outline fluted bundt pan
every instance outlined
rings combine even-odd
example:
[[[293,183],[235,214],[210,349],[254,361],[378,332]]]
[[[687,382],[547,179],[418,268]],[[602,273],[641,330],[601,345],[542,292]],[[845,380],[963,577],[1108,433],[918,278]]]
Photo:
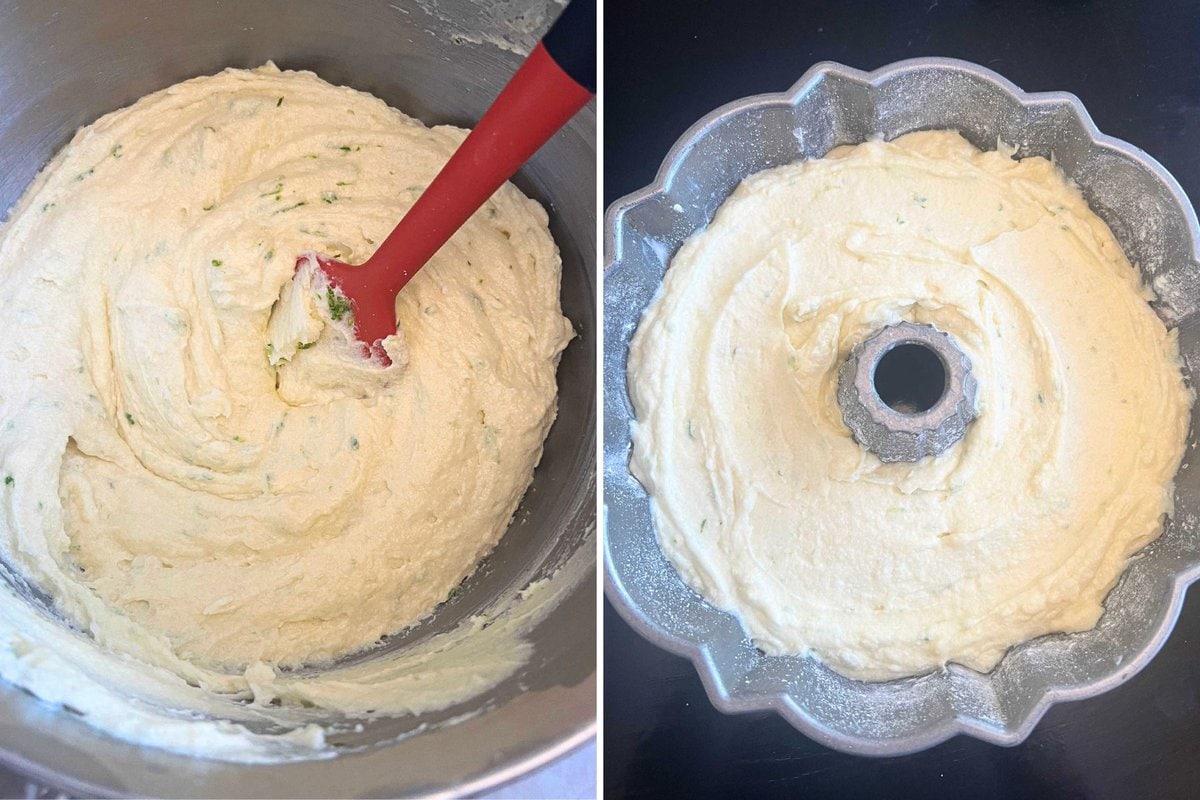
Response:
[[[925,129],[955,129],[981,149],[995,149],[998,140],[1017,148],[1017,157],[1038,155],[1054,159],[1107,224],[1157,295],[1155,310],[1169,327],[1178,328],[1185,375],[1193,387],[1200,364],[1200,230],[1193,210],[1177,182],[1142,150],[1098,132],[1078,98],[1064,92],[1027,94],[997,74],[966,62],[933,58],[901,62],[867,73],[829,62],[815,65],[788,92],[744,98],[715,111],[686,132],[666,158],[653,184],[614,203],[605,220],[605,552],[607,596],[628,622],[646,638],[693,661],[714,705],[727,713],[774,709],[809,737],[840,750],[885,756],[917,751],[960,733],[1008,746],[1023,741],[1052,703],[1095,696],[1122,683],[1147,664],[1164,642],[1178,615],[1186,586],[1200,574],[1200,469],[1191,469],[1196,443],[1195,409],[1185,459],[1176,481],[1176,508],[1161,537],[1136,556],[1105,603],[1105,612],[1095,630],[1041,637],[1012,648],[992,672],[983,674],[955,665],[927,675],[882,684],[847,680],[811,658],[766,656],[752,644],[733,615],[713,607],[686,586],[660,552],[653,532],[648,497],[629,471],[632,409],[625,384],[629,339],[657,290],[670,259],[686,238],[705,226],[736,185],[750,174],[801,159],[821,157],[836,146]]]

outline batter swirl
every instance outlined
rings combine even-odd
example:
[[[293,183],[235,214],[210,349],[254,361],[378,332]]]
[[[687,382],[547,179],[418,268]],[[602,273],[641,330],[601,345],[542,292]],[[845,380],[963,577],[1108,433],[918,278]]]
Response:
[[[346,309],[326,294],[295,302],[268,332],[273,307],[292,280],[297,254],[314,249],[356,264],[370,255],[465,137],[463,129],[425,126],[368,95],[269,66],[253,71],[231,70],[160,91],[81,130],[14,208],[0,245],[0,475],[0,555],[87,636],[58,631],[5,589],[0,600],[0,671],[74,707],[113,731],[204,754],[264,757],[219,725],[203,730],[167,722],[157,735],[145,708],[191,709],[237,717],[210,694],[261,705],[279,701],[335,710],[413,708],[425,701],[391,697],[367,668],[346,671],[331,682],[283,680],[281,669],[329,663],[427,616],[497,543],[528,485],[556,410],[556,365],[572,332],[559,306],[560,260],[542,208],[506,184],[439,252],[397,299],[400,333],[386,342],[394,363],[386,369],[360,361],[351,343]],[[442,702],[471,689],[472,680],[460,675]],[[141,692],[151,705],[113,706]],[[121,729],[134,719],[144,732]],[[26,671],[34,653],[43,666]]]

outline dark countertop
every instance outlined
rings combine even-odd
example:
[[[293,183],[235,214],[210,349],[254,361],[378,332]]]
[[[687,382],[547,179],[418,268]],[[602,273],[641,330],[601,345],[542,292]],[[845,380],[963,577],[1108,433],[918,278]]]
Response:
[[[1195,202],[1200,202],[1200,0],[1154,3],[925,0],[913,3],[836,0],[825,2],[610,0],[605,4],[605,204],[648,183],[676,138],[696,120],[721,104],[747,95],[787,89],[812,63],[828,59],[865,69],[916,56],[953,56],[989,66],[1027,90],[1066,90],[1080,96],[1100,130],[1142,147],[1172,172]],[[1200,589],[1189,596],[1171,639],[1146,669],[1120,688],[1094,699],[1052,707],[1025,744],[1007,749],[959,737],[921,754],[882,760],[842,755],[809,741],[772,713],[725,716],[712,708],[690,664],[641,640],[607,604],[605,610],[605,784],[608,797],[636,796],[963,797],[1200,797]]]

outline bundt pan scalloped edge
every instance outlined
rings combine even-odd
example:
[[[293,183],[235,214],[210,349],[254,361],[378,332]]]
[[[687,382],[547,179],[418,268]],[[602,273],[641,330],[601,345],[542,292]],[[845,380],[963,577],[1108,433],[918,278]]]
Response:
[[[658,290],[669,259],[687,237],[705,226],[734,187],[749,174],[800,159],[821,157],[834,146],[928,129],[955,129],[982,149],[995,149],[998,140],[1017,148],[1016,156],[1052,156],[1109,226],[1159,298],[1152,304],[1168,326],[1178,329],[1185,376],[1194,388],[1200,360],[1200,227],[1184,192],[1164,168],[1138,148],[1100,133],[1077,97],[1064,92],[1026,93],[996,73],[968,62],[939,58],[901,61],[868,73],[827,61],[813,66],[789,91],[736,100],[701,119],[676,142],[651,185],[612,204],[605,219],[605,273],[604,434],[606,595],[626,620],[649,641],[692,660],[715,707],[726,712],[774,710],[812,739],[843,752],[893,756],[922,750],[961,733],[1006,746],[1022,742],[1053,703],[1095,696],[1120,684],[1142,669],[1163,645],[1179,613],[1185,589],[1200,573],[1200,469],[1190,469],[1197,442],[1197,411],[1194,407],[1187,451],[1176,481],[1176,507],[1161,536],[1137,555],[1105,601],[1105,613],[1092,631],[1044,636],[1013,647],[991,673],[981,674],[954,664],[927,675],[873,685],[844,678],[811,658],[767,656],[755,648],[733,615],[711,606],[684,584],[659,550],[652,528],[649,499],[628,470],[633,413],[626,387],[627,347],[641,315]]]

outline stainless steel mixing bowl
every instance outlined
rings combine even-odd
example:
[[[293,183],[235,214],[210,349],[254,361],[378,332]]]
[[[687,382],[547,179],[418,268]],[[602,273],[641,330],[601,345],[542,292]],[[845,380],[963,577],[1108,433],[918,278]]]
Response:
[[[550,209],[551,228],[563,254],[562,306],[578,334],[561,361],[559,413],[531,488],[505,538],[458,595],[431,620],[393,639],[388,650],[446,631],[506,590],[546,577],[571,556],[585,561],[566,597],[532,632],[533,657],[509,679],[463,704],[432,714],[370,721],[361,733],[335,735],[333,744],[346,752],[334,760],[257,766],[201,761],[117,741],[9,686],[0,686],[0,759],[42,782],[82,796],[125,794],[156,796],[386,796],[479,791],[544,763],[593,736],[595,713],[594,471],[595,425],[595,115],[589,107],[548,144],[520,174],[515,183]],[[258,0],[252,3],[180,0],[124,0],[120,3],[23,2],[0,0],[0,214],[5,214],[40,168],[80,125],[177,81],[230,66],[255,67],[272,58],[282,67],[311,69],[327,80],[365,90],[428,123],[473,124],[520,62],[520,55],[505,49],[532,38],[558,8],[549,0],[529,0],[504,6],[464,0],[333,2],[326,0]]]
[[[660,552],[652,530],[648,497],[628,470],[633,413],[625,386],[629,338],[659,285],[670,258],[687,237],[707,224],[734,187],[750,173],[802,159],[821,157],[833,147],[923,129],[957,129],[977,147],[994,150],[998,138],[1018,148],[1017,156],[1052,156],[1114,232],[1125,251],[1159,295],[1154,307],[1169,327],[1177,327],[1187,380],[1194,387],[1200,363],[1200,232],[1194,212],[1177,183],[1159,164],[1137,148],[1099,133],[1078,99],[1067,93],[1027,94],[995,73],[967,62],[931,58],[900,62],[866,74],[831,62],[816,65],[785,93],[745,98],[711,113],[684,134],[667,157],[652,185],[613,204],[606,217],[604,406],[606,594],[631,626],[652,641],[693,661],[714,705],[728,712],[774,709],[809,736],[833,748],[858,753],[891,755],[921,750],[960,732],[1007,746],[1023,740],[1052,703],[1097,695],[1125,681],[1145,665],[1162,645],[1178,614],[1185,588],[1200,572],[1200,469],[1194,468],[1197,412],[1194,408],[1187,454],[1176,481],[1176,509],[1162,536],[1138,555],[1107,599],[1099,626],[1085,633],[1045,636],[1013,648],[992,672],[985,675],[954,665],[929,675],[874,685],[846,679],[807,657],[768,657],[754,647],[732,615],[714,608],[686,586]]]

